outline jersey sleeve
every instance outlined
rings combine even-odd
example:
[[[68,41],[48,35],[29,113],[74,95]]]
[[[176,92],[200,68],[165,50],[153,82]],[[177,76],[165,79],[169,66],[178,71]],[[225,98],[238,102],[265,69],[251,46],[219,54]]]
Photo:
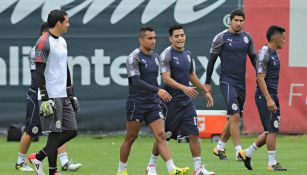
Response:
[[[269,59],[268,48],[269,47],[265,46],[263,47],[262,47],[257,56],[256,65],[256,69],[257,73],[266,73],[267,71],[267,69],[270,57]]]
[[[33,47],[30,51],[28,58],[30,70],[35,70],[36,69],[35,62],[35,47]]]
[[[171,53],[171,48],[169,47],[165,49],[160,55],[160,70],[161,74],[166,72],[170,72],[171,71],[170,69]]]
[[[135,51],[133,52],[128,56],[127,60],[126,65],[128,76],[129,77],[135,76],[136,75],[140,75],[139,66],[139,60],[137,54],[137,52]]]
[[[212,47],[211,45],[210,53],[219,55],[221,53],[223,46],[224,42],[223,44],[223,37],[224,33],[223,32],[218,34],[214,37],[214,38],[212,42]]]
[[[249,41],[248,51],[248,55],[256,55],[256,51],[252,37],[249,35],[248,34],[249,38],[250,43]]]
[[[189,60],[191,64],[190,71],[190,73],[193,73],[194,71],[194,66],[192,56],[192,54],[189,50],[187,54],[189,55],[187,55]]]
[[[50,50],[49,35],[50,34],[46,33],[45,34],[41,36],[37,43],[35,47],[35,62],[40,63],[46,63],[50,52]]]

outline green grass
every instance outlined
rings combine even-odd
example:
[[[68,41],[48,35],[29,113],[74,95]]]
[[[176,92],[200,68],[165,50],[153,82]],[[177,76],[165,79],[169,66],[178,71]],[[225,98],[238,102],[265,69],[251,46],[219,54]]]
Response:
[[[119,148],[123,138],[122,136],[103,137],[95,136],[85,136],[83,135],[76,138],[69,143],[68,148],[69,158],[73,158],[75,162],[81,162],[83,166],[78,172],[65,172],[62,174],[81,175],[114,175],[117,169],[119,154]],[[259,175],[274,174],[266,171],[267,159],[266,148],[264,147],[258,150],[254,155],[252,161],[254,171],[247,171],[242,162],[234,161],[234,150],[231,142],[228,143],[227,155],[231,159],[227,161],[220,161],[217,157],[213,156],[212,151],[215,145],[208,139],[201,140],[202,152],[202,156],[206,163],[207,168],[216,172],[217,175]],[[295,174],[296,175],[307,175],[306,163],[307,155],[307,136],[279,136],[277,146],[277,157],[284,167],[288,168],[288,172],[278,172],[278,174],[283,175]],[[149,136],[140,136],[134,145],[129,160],[128,171],[130,175],[144,175],[146,165],[151,154],[151,150],[153,138]],[[26,173],[17,171],[14,167],[17,157],[19,142],[6,142],[5,136],[0,136],[0,155],[2,155],[0,166],[0,175],[26,175],[35,173]],[[173,158],[178,167],[188,166],[193,170],[193,166],[189,149],[188,144],[179,144],[172,140],[169,144]],[[46,143],[46,137],[41,137],[39,142],[34,142],[31,146],[29,152],[35,152],[41,148]],[[159,159],[158,166],[158,174],[163,175],[167,174],[165,165],[161,159]],[[255,137],[244,137],[241,139],[244,149],[253,142]],[[47,172],[47,159],[45,165],[45,172]]]

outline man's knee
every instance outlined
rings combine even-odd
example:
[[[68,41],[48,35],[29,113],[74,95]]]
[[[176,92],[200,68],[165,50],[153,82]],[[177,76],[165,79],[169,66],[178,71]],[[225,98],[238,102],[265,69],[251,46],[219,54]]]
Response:
[[[131,145],[132,145],[137,138],[138,136],[138,134],[132,134],[128,136],[127,136],[125,140],[125,142]]]
[[[164,131],[161,131],[156,134],[156,138],[157,142],[165,141],[166,140],[166,136]]]

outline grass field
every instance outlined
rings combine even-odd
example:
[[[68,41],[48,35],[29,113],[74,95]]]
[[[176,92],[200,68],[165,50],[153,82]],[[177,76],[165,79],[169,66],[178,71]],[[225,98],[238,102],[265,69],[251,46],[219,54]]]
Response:
[[[119,148],[124,136],[112,136],[103,137],[95,135],[96,136],[81,135],[69,143],[68,147],[69,157],[74,159],[75,162],[81,162],[84,166],[77,172],[65,172],[62,174],[79,175],[114,175],[117,169],[119,154]],[[206,163],[207,168],[216,172],[217,175],[264,175],[273,173],[266,171],[267,159],[266,148],[264,147],[256,152],[252,160],[254,171],[247,171],[242,162],[234,161],[234,150],[231,142],[227,144],[227,153],[230,160],[226,161],[220,161],[217,157],[213,156],[212,151],[215,145],[210,139],[201,139],[202,151],[202,156]],[[274,174],[289,175],[307,175],[307,136],[279,136],[278,139],[277,157],[284,167],[288,168],[288,172],[276,172]],[[128,169],[129,175],[144,175],[146,165],[151,154],[151,147],[153,142],[153,138],[149,136],[140,136],[134,145],[130,156]],[[16,161],[19,144],[18,142],[7,142],[5,136],[0,136],[0,153],[1,157],[0,170],[0,175],[26,175],[35,173],[26,173],[17,171],[14,167]],[[193,170],[193,166],[189,149],[188,144],[179,144],[172,140],[169,144],[173,158],[178,167],[188,166]],[[40,142],[34,142],[30,148],[30,152],[35,152],[45,144],[46,136],[40,138]],[[167,174],[165,165],[161,159],[159,159],[158,166],[158,174],[163,175]],[[242,137],[242,146],[245,148],[253,142],[255,137]],[[47,160],[45,166],[45,172],[47,172]]]

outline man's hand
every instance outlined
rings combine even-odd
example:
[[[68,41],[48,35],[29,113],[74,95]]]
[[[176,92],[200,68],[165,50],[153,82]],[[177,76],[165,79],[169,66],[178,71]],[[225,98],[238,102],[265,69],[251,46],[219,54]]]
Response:
[[[80,110],[80,107],[77,97],[74,96],[74,91],[72,86],[68,87],[67,88],[67,95],[70,100],[72,104],[73,109],[77,114]]]
[[[277,108],[275,102],[270,98],[271,99],[267,100],[267,106],[270,111],[274,113],[276,112]]]
[[[41,101],[39,113],[40,113],[40,116],[45,117],[49,117],[53,115],[54,113],[54,107],[55,105],[53,100],[50,99],[46,101]]]
[[[203,93],[207,100],[207,107],[209,108],[213,107],[214,103],[214,101],[210,93],[208,92],[203,91]]]
[[[184,86],[184,88],[182,88],[182,91],[189,97],[193,99],[195,99],[197,97],[198,93],[196,89],[196,87],[190,87]]]
[[[171,101],[172,97],[167,91],[163,89],[159,89],[158,93],[157,94],[163,101],[167,102]]]

